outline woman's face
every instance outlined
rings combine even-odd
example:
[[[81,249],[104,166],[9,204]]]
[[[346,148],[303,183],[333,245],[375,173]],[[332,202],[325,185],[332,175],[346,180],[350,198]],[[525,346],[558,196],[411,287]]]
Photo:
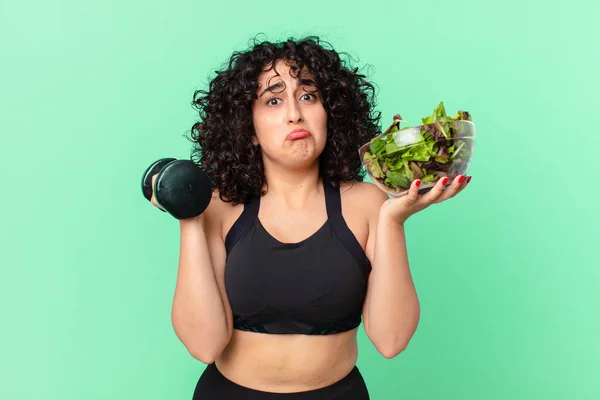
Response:
[[[278,164],[293,168],[302,168],[312,165],[319,157],[325,146],[327,134],[327,115],[311,74],[305,69],[299,79],[296,71],[290,71],[290,67],[280,60],[268,71],[263,71],[258,78],[259,88],[257,93],[258,97],[253,104],[253,122],[255,130],[254,144],[260,144],[265,162]]]

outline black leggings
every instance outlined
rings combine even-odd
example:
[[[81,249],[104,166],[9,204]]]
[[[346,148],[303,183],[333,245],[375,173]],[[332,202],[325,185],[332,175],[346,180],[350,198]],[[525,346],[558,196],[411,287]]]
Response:
[[[192,400],[312,400],[370,400],[366,385],[360,372],[356,366],[353,369],[348,375],[339,381],[323,388],[301,392],[291,393],[272,393],[251,389],[237,384],[229,380],[221,374],[214,363],[208,365],[197,383]]]

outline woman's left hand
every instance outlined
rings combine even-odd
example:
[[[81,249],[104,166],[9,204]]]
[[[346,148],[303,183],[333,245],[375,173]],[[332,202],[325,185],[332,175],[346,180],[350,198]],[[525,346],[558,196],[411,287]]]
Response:
[[[406,195],[398,198],[390,198],[382,204],[380,212],[380,217],[402,224],[412,215],[428,207],[433,204],[440,203],[454,197],[464,189],[471,179],[471,176],[466,177],[462,175],[458,175],[448,187],[444,188],[449,178],[442,178],[426,194],[418,194],[420,180],[413,181]]]

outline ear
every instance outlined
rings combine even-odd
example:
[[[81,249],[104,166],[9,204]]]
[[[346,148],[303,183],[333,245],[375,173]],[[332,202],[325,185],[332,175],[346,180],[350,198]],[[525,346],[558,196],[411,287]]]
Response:
[[[255,145],[255,146],[259,144],[258,140],[255,134],[254,136],[253,134],[252,139],[252,144]]]

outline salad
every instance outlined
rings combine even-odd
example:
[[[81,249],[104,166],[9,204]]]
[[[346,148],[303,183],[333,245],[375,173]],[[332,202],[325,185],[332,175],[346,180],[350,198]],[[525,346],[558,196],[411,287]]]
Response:
[[[420,179],[424,183],[431,183],[445,176],[450,176],[455,169],[465,168],[472,154],[472,141],[460,140],[457,130],[459,123],[453,122],[462,120],[473,121],[470,112],[460,110],[453,116],[447,116],[443,102],[440,102],[431,115],[421,119],[423,124],[415,127],[406,127],[400,128],[400,123],[404,122],[399,114],[395,115],[392,124],[385,132],[369,143],[368,148],[362,155],[362,162],[368,170],[372,177],[390,189],[395,189],[399,188],[408,189],[413,180]]]

